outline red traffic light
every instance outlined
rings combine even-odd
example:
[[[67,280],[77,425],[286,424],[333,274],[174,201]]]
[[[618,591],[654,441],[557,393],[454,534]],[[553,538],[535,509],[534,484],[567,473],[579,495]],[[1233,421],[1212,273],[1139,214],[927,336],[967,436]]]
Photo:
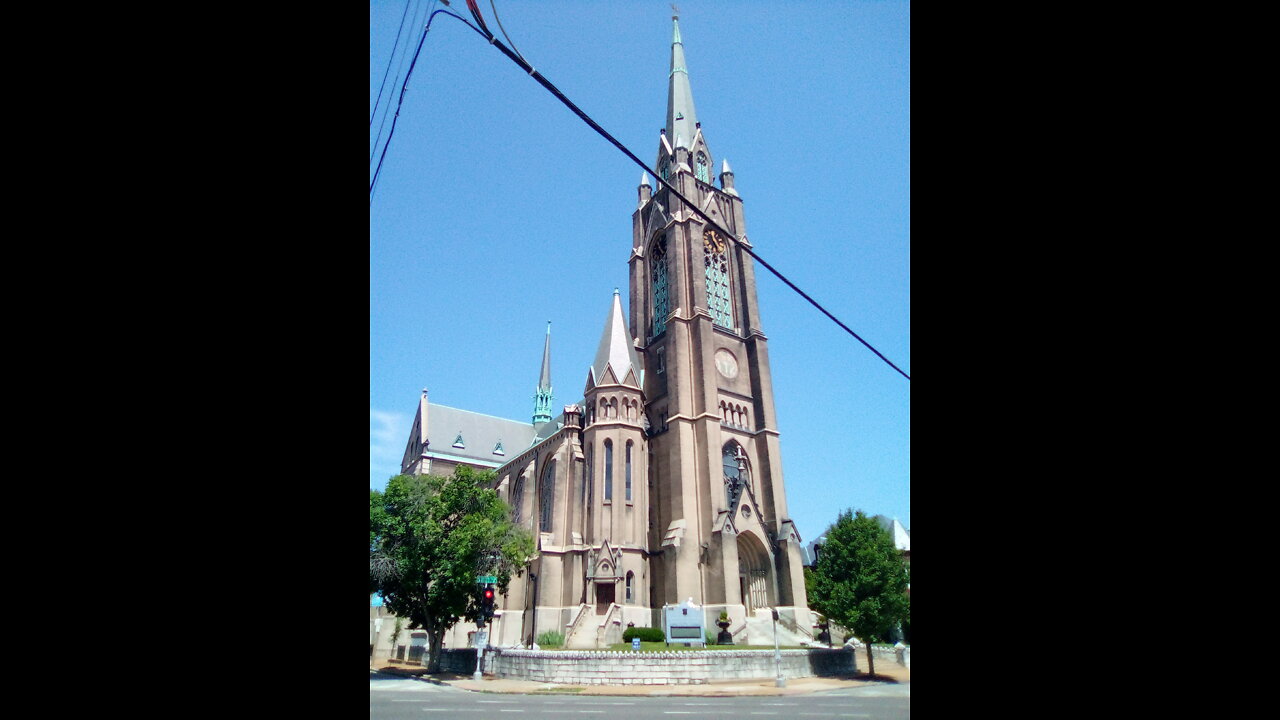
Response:
[[[494,596],[494,590],[491,588],[485,588],[483,594],[484,600],[493,600]]]

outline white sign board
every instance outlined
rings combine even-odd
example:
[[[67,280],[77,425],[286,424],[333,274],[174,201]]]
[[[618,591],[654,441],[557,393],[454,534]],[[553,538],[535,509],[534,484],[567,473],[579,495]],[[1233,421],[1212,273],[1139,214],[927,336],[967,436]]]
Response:
[[[676,643],[705,646],[704,621],[704,609],[689,602],[683,604],[663,607],[663,627],[667,644]]]

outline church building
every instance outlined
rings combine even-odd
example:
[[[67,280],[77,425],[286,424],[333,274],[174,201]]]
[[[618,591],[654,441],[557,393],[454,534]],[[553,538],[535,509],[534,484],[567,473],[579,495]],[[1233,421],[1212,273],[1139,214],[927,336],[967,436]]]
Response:
[[[689,601],[705,608],[709,630],[722,609],[738,644],[773,644],[773,609],[785,643],[806,640],[814,633],[804,585],[802,543],[788,513],[767,343],[758,305],[753,260],[739,246],[749,246],[743,207],[727,160],[713,180],[714,156],[695,109],[678,21],[674,16],[666,123],[658,139],[656,167],[663,178],[734,236],[723,238],[666,189],[642,173],[629,248],[629,286],[625,298],[616,290],[600,299],[605,321],[596,354],[581,382],[582,399],[553,413],[550,352],[551,332],[549,324],[531,422],[508,420],[429,403],[424,389],[402,464],[402,472],[448,475],[458,463],[497,471],[496,489],[512,507],[515,520],[533,532],[538,555],[500,599],[489,642],[499,646],[531,645],[544,631],[563,632],[567,648],[596,648],[619,642],[627,625],[661,627],[661,608]],[[460,622],[445,646],[465,646],[471,626]]]

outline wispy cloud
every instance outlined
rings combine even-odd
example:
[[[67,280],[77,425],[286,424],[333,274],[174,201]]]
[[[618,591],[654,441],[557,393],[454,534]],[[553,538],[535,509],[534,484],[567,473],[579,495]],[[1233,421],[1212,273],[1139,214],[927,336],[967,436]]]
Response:
[[[398,472],[410,429],[411,419],[409,414],[383,411],[370,407],[370,425],[369,448],[371,485],[376,480],[380,483]]]

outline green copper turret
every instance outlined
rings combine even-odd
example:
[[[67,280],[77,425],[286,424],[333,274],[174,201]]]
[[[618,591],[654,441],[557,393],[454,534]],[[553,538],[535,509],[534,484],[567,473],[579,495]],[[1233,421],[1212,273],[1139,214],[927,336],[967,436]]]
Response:
[[[535,393],[535,406],[532,421],[535,426],[549,421],[553,418],[551,413],[552,391],[550,373],[550,332],[551,322],[548,321],[545,339],[541,373],[539,383]]]

